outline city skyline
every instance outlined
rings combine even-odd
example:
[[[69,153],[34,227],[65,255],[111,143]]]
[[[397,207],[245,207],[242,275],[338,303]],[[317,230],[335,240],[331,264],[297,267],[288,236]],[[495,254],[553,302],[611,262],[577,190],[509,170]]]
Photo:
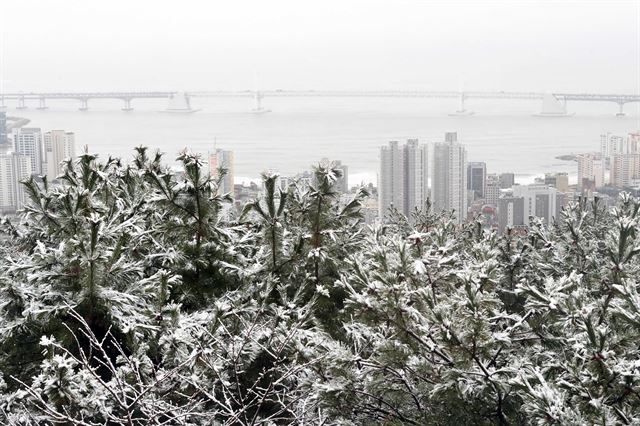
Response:
[[[591,196],[604,184],[619,188],[640,184],[640,134],[631,131],[626,137],[608,133],[600,136],[600,152],[596,154],[587,153],[575,155],[578,183],[569,185],[569,173],[546,174],[543,178],[531,184],[516,184],[513,173],[493,174],[488,171],[485,163],[481,161],[466,162],[466,154],[464,147],[454,158],[449,151],[458,142],[456,133],[445,133],[445,143],[437,142],[433,143],[433,164],[430,165],[429,143],[421,144],[418,139],[410,139],[398,150],[398,142],[390,142],[389,146],[396,151],[395,162],[403,166],[394,171],[397,183],[393,190],[385,189],[382,165],[378,181],[379,197],[378,214],[381,218],[390,204],[401,206],[400,212],[409,216],[414,208],[423,206],[429,198],[437,211],[453,210],[459,222],[466,219],[467,206],[472,206],[476,200],[484,200],[497,209],[498,228],[502,229],[500,213],[501,198],[524,199],[523,212],[541,217],[548,223],[559,215],[560,208],[567,203],[566,195],[561,201],[556,200],[556,193],[549,193],[549,188],[556,188],[558,194],[568,194],[571,188]],[[52,180],[63,171],[59,166],[64,158],[72,157],[75,152],[75,136],[72,132],[57,130],[42,133],[39,128],[27,127],[16,127],[10,135],[12,156],[4,159],[6,169],[11,164],[13,181],[39,174],[38,169]],[[214,178],[219,165],[227,168],[228,172],[223,180],[221,188],[225,193],[233,193],[237,184],[234,180],[235,161],[233,152],[218,149],[207,157],[208,170],[214,170]],[[5,187],[5,191],[16,205],[21,205],[22,199],[16,187]],[[348,167],[337,160],[337,164],[348,179]],[[347,180],[343,179],[340,192],[349,191]],[[389,202],[384,193],[392,193],[394,199]],[[380,164],[383,164],[385,148],[381,150]],[[507,222],[516,225],[520,220],[511,218]],[[541,190],[548,199],[541,204]],[[328,164],[329,160],[325,158],[319,162]],[[526,226],[529,220],[525,218],[522,225]],[[59,164],[49,170],[49,164]],[[313,184],[312,179],[307,179],[307,184]],[[501,193],[506,189],[512,190],[508,193]],[[506,208],[513,209],[513,203]],[[451,169],[456,162],[461,163]]]

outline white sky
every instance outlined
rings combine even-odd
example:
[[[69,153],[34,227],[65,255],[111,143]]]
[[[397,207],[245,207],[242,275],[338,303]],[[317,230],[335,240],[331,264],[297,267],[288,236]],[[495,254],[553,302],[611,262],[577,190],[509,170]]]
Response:
[[[260,88],[321,89],[458,89],[462,83],[469,90],[540,90],[547,91],[640,92],[640,1],[512,1],[308,0],[179,0],[0,0],[0,29],[5,91],[26,90],[253,89],[258,73]]]

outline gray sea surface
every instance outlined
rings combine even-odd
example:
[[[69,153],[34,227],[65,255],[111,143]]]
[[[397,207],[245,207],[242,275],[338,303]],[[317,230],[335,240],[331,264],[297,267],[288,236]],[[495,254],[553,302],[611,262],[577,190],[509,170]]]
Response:
[[[214,99],[194,98],[192,104],[201,111],[190,114],[171,114],[158,112],[166,107],[164,100],[134,100],[134,112],[120,111],[122,105],[116,100],[90,101],[88,112],[77,111],[78,104],[71,101],[50,101],[48,110],[40,111],[31,104],[27,110],[16,110],[14,105],[8,105],[8,115],[30,118],[30,127],[40,127],[44,130],[61,129],[75,132],[78,152],[85,147],[105,159],[108,155],[131,159],[134,146],[143,145],[164,151],[167,164],[173,164],[179,152],[185,148],[205,154],[216,147],[235,151],[236,182],[258,178],[261,172],[269,170],[289,175],[305,170],[324,157],[341,160],[349,166],[351,185],[363,181],[376,182],[379,147],[391,140],[402,141],[413,137],[429,143],[441,141],[445,132],[458,131],[458,139],[466,145],[469,161],[485,161],[489,172],[516,172],[518,182],[526,182],[546,172],[569,172],[573,177],[576,172],[576,163],[555,159],[559,155],[599,150],[600,134],[607,132],[623,135],[640,130],[640,105],[628,104],[625,108],[628,116],[616,118],[617,104],[570,103],[568,107],[576,115],[568,117],[538,117],[531,115],[540,108],[539,102],[497,100],[467,101],[467,108],[476,111],[472,116],[449,116],[458,107],[454,99],[296,99],[264,98],[263,104],[270,112],[262,114],[251,114],[252,103],[250,99]]]

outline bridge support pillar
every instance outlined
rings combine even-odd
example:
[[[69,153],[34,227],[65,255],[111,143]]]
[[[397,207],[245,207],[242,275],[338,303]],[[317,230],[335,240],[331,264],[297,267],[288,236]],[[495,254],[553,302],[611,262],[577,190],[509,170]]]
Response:
[[[124,103],[124,107],[121,109],[124,111],[132,111],[133,109],[131,105],[131,98],[127,98],[123,99]]]
[[[465,116],[472,115],[475,113],[474,112],[470,110],[466,110],[465,105],[466,96],[464,93],[460,93],[459,101],[459,105],[458,109],[454,112],[449,114],[451,116]]]
[[[188,94],[184,92],[178,92],[169,96],[167,109],[164,111],[171,113],[192,113],[198,111],[191,107],[190,98]]]
[[[25,101],[25,99],[22,95],[18,100],[18,104],[17,109],[26,109],[27,107]]]
[[[617,117],[622,117],[626,115],[624,112],[624,103],[622,102],[618,102],[619,110],[616,114]]]
[[[88,99],[86,98],[82,98],[80,99],[81,105],[79,108],[80,111],[88,111]]]
[[[4,96],[0,96],[0,112],[3,112],[7,110],[7,108],[5,104],[5,101]]]
[[[542,117],[566,117],[572,115],[567,112],[567,97],[564,95],[558,95],[558,97],[552,93],[547,93],[543,95],[542,103],[542,107],[540,112],[532,115]]]
[[[258,90],[254,94],[254,108],[250,111],[255,114],[260,114],[268,112],[271,110],[263,108],[261,103],[263,96]]]
[[[39,110],[45,110],[49,108],[46,105],[46,98],[42,97],[40,97],[39,100],[39,106],[36,108]]]

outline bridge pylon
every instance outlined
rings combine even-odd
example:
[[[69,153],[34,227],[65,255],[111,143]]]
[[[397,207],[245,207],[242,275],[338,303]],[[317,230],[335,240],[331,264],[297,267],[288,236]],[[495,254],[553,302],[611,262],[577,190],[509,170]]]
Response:
[[[79,111],[88,111],[88,98],[82,98],[80,99],[81,103],[81,106],[79,107]]]
[[[270,112],[271,110],[263,108],[262,105],[261,100],[262,102],[263,94],[259,91],[255,91],[254,94],[254,108],[250,111],[255,114],[260,114]]]
[[[190,98],[188,94],[184,92],[179,92],[174,94],[169,95],[168,100],[168,105],[166,109],[161,112],[174,113],[192,113],[200,110],[194,109],[191,107]]]
[[[18,104],[17,109],[21,110],[23,109],[27,109],[26,102],[25,103],[25,98],[26,97],[22,96],[18,99]]]
[[[131,98],[124,98],[123,101],[124,101],[124,105],[122,109],[124,111],[133,111],[133,109],[131,105]]]
[[[44,110],[48,109],[47,105],[46,104],[46,98],[42,97],[40,97],[39,100],[39,106],[36,108],[39,110]]]
[[[547,93],[543,96],[541,112],[533,114],[534,116],[543,117],[566,117],[575,115],[567,112],[567,100],[566,96],[559,95],[557,96],[551,93]],[[558,99],[558,96],[560,96],[562,100]]]
[[[475,111],[467,110],[465,107],[465,101],[467,97],[465,93],[464,92],[460,92],[459,99],[459,106],[457,110],[454,112],[448,114],[451,116],[466,116],[473,115]]]
[[[616,113],[616,117],[623,117],[626,115],[624,111],[624,102],[618,102],[619,111]]]

